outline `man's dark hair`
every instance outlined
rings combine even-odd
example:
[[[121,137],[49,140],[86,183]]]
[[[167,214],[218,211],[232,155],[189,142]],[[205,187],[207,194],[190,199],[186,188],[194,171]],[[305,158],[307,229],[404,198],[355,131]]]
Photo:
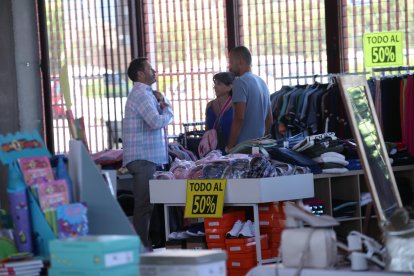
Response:
[[[127,72],[129,79],[136,83],[137,79],[137,72],[139,71],[144,71],[145,61],[149,60],[145,57],[138,57],[130,62]]]
[[[244,46],[239,46],[230,50],[230,52],[235,54],[241,58],[250,66],[252,63],[252,59],[251,54],[248,48]]]

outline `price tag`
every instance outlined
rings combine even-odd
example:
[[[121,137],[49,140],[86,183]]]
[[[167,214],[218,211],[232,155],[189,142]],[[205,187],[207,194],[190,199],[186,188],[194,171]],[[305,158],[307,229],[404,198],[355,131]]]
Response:
[[[226,184],[227,180],[223,179],[204,179],[202,180],[187,180],[187,186],[186,201],[185,212],[184,216],[187,218],[211,218],[222,217],[223,208],[224,204],[224,196]]]
[[[403,66],[403,32],[380,32],[376,33],[364,33],[364,55],[365,67],[380,67],[399,66]]]

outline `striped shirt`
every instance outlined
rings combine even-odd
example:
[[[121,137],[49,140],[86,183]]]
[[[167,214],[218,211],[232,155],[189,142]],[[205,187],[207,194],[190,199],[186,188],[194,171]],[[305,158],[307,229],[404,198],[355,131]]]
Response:
[[[173,114],[170,107],[160,108],[159,104],[152,92],[151,87],[145,84],[137,82],[129,94],[127,100],[125,110],[125,116],[123,122],[122,134],[123,144],[123,165],[125,166],[129,163],[136,160],[145,160],[150,161],[158,165],[168,164],[168,152],[165,128],[168,124],[172,122]]]

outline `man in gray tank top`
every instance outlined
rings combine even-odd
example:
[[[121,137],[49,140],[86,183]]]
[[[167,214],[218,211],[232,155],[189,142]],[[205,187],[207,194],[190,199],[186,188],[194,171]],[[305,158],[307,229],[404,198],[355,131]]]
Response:
[[[233,96],[232,100],[234,113],[229,140],[226,150],[229,150],[239,143],[247,140],[262,137],[269,131],[273,121],[270,104],[270,96],[268,88],[265,82],[258,76],[251,72],[251,68],[252,58],[249,49],[243,46],[239,46],[230,50],[229,55],[229,70],[239,77],[233,81]]]

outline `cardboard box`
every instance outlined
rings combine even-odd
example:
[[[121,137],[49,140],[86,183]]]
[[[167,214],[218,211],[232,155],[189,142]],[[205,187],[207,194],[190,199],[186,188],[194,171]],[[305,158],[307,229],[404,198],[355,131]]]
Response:
[[[51,255],[51,266],[54,268],[66,268],[83,270],[87,269],[96,270],[109,269],[114,267],[132,265],[138,265],[139,261],[140,243],[138,236],[100,235],[102,236],[85,236],[70,238],[63,240],[56,239],[49,243]]]
[[[247,273],[249,270],[257,265],[257,258],[256,253],[257,252],[253,251],[251,252],[245,253],[241,253],[233,252],[229,253],[227,262],[227,266],[229,273],[228,275],[246,275],[241,273]],[[268,259],[272,258],[270,249],[264,249],[266,250],[262,250],[261,254],[262,256],[262,260]]]
[[[207,243],[208,249],[217,249],[226,250],[226,246],[224,242],[220,243]]]
[[[141,263],[139,267],[140,273],[141,276],[151,276],[155,275],[160,276],[191,276],[195,275],[204,276],[226,276],[226,252],[221,250],[190,250],[168,250],[148,253],[141,255]]]
[[[226,242],[226,249],[229,253],[232,252],[246,253],[251,252],[256,250],[256,242],[254,237],[250,238],[236,239],[226,239],[225,244]],[[261,246],[261,250],[268,249],[269,245],[268,244],[268,239],[267,235],[261,235],[260,238]]]
[[[270,214],[276,214],[280,215],[281,218],[284,218],[284,202],[280,201],[278,202],[260,203],[258,207],[259,211],[259,214],[267,213]]]
[[[278,204],[273,202],[268,202],[270,203],[260,203],[258,206],[259,214],[267,213],[270,214],[278,214],[279,212]]]
[[[227,232],[231,230],[231,228],[206,228],[205,231],[207,243],[224,243],[225,241]]]
[[[268,234],[269,244],[280,243],[281,238],[281,234],[283,230],[279,228],[263,228],[260,230],[261,234]]]
[[[256,252],[257,251],[252,251],[250,252],[245,253],[235,252],[228,252],[228,260],[237,258],[238,259],[247,259],[254,258],[255,260],[257,259]],[[271,258],[271,256],[272,252],[270,248],[266,249],[262,249],[261,253],[262,257],[262,259],[267,259]]]
[[[282,224],[281,219],[279,214],[269,213],[259,213],[259,222],[260,228],[277,228],[282,229]]]
[[[279,249],[280,245],[276,247],[272,247],[271,250],[271,258],[276,257],[280,256],[279,255]]]
[[[187,238],[187,240],[186,244],[187,244],[186,248],[189,249],[194,249],[198,250],[202,249],[206,249],[208,248],[207,245],[206,238],[205,236],[202,236],[198,237],[191,237]]]
[[[228,257],[227,264],[228,269],[236,268],[238,269],[242,268],[245,269],[249,269],[256,266],[257,264],[257,260],[255,254],[248,255],[250,256],[248,257],[240,257],[236,255],[245,255],[243,254],[235,254]]]
[[[206,231],[211,228],[215,228],[215,229],[219,228],[224,229],[229,229],[225,232],[229,231],[237,220],[245,221],[246,213],[245,215],[245,210],[240,210],[236,211],[233,211],[226,213],[223,214],[222,218],[205,218],[204,221],[204,226]]]
[[[186,249],[187,247],[187,240],[185,239],[181,239],[183,240],[170,240],[166,241],[166,246],[165,244],[166,249]]]
[[[242,268],[237,269],[235,268],[228,268],[228,276],[244,276],[252,269],[250,268],[246,269]]]

